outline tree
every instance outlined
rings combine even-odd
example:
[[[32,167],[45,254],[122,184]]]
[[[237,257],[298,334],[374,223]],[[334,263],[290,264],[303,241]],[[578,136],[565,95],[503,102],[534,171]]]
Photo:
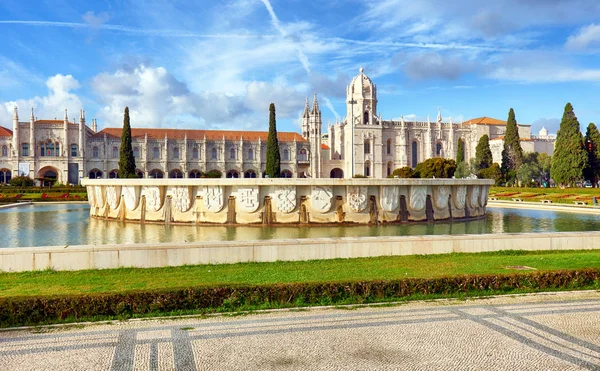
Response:
[[[441,158],[431,158],[424,161],[418,164],[415,169],[415,173],[419,174],[420,178],[452,178],[455,172],[457,165],[455,161],[451,159]]]
[[[464,143],[462,139],[459,139],[458,141],[456,159],[456,163],[458,164],[463,163],[465,159],[464,150]]]
[[[124,114],[123,130],[122,131],[120,153],[119,166],[119,170],[118,172],[119,178],[137,178],[135,160],[133,152],[132,143],[132,139],[130,123],[129,111],[128,107],[125,107]]]
[[[520,139],[516,120],[514,110],[511,108],[509,112],[504,140],[504,145],[502,153],[502,162],[501,166],[503,174],[505,175],[508,181],[512,181],[517,170],[523,161],[523,152],[520,143]]]
[[[586,165],[588,159],[584,148],[583,137],[580,129],[580,125],[574,112],[571,104],[567,103],[565,107],[564,112],[557,135],[550,174],[556,183],[562,186],[572,185],[583,177],[583,170]]]
[[[280,156],[278,140],[277,136],[275,107],[274,103],[271,103],[269,109],[270,114],[269,123],[269,131],[267,145],[267,150],[266,171],[266,175],[271,178],[278,178],[280,175]]]
[[[475,161],[475,165],[478,171],[492,166],[493,162],[493,158],[489,143],[489,138],[487,134],[484,134],[479,140],[478,144],[476,148]]]
[[[415,173],[413,169],[411,167],[405,166],[407,167],[398,168],[394,170],[390,176],[387,177],[392,178],[396,178],[394,177],[401,178],[411,178],[415,177]]]
[[[502,180],[502,173],[500,167],[497,163],[493,163],[490,167],[480,170],[478,174],[478,177],[484,179],[494,179],[497,186]]]
[[[547,186],[550,176],[550,172],[552,161],[552,157],[547,154],[547,153],[542,152],[538,154],[538,163],[540,171],[542,177]]]
[[[595,187],[599,177],[600,177],[600,133],[594,123],[590,123],[587,128],[585,138],[585,142],[587,154],[588,158],[587,165],[584,170],[584,175],[586,179],[590,180],[593,186]]]
[[[8,182],[10,186],[19,187],[29,187],[34,186],[34,180],[27,176],[23,175],[24,176],[18,176],[11,178]]]

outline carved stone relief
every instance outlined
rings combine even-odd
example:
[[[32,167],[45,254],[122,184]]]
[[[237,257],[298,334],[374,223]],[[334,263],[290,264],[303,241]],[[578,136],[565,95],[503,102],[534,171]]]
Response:
[[[159,187],[155,186],[148,186],[143,188],[143,193],[146,198],[146,205],[149,210],[154,211],[158,211],[162,206],[162,196]]]
[[[410,205],[411,209],[415,211],[419,211],[425,208],[427,193],[426,195],[427,187],[425,186],[410,186]]]
[[[120,199],[121,193],[121,186],[106,186],[106,195],[107,201],[111,209],[116,209],[118,207]]]
[[[122,195],[127,209],[131,211],[137,208],[139,200],[139,187],[131,186],[123,186],[122,189]]]
[[[105,201],[104,195],[103,192],[103,188],[100,186],[95,186],[95,190],[96,206],[100,207],[104,207]]]
[[[399,203],[399,190],[400,190],[399,186],[382,186],[381,204],[382,208],[386,211],[390,212],[394,210],[398,207]]]
[[[479,197],[480,206],[485,206],[487,205],[488,191],[488,187],[486,186],[481,186],[480,193],[480,199]]]
[[[239,188],[237,191],[237,195],[236,199],[241,211],[242,210],[248,212],[253,212],[257,210],[259,206],[259,192],[258,187],[248,187],[246,188]]]
[[[463,209],[465,206],[466,201],[467,187],[463,185],[456,187],[456,193],[454,199],[456,208],[459,209]]]
[[[313,186],[311,189],[311,205],[313,209],[322,213],[328,212],[330,209],[332,204],[333,190],[331,186]]]
[[[471,208],[472,207],[477,207],[478,205],[480,187],[478,186],[472,186],[470,201]]]
[[[205,208],[211,212],[217,212],[221,211],[224,205],[223,188],[220,186],[205,186],[202,194]]]
[[[172,197],[172,207],[181,212],[186,212],[190,208],[191,204],[190,191],[189,187],[185,186],[178,187],[170,187],[169,192]]]
[[[359,212],[363,211],[366,207],[368,202],[368,194],[367,196],[368,187],[364,186],[347,186],[347,201],[349,206],[351,210],[355,212]]]
[[[435,193],[436,195],[435,200],[436,208],[440,209],[444,209],[447,208],[448,204],[448,200],[450,193],[450,187],[448,186],[441,186],[437,187],[434,187]]]
[[[275,193],[275,197],[277,208],[281,211],[285,213],[290,213],[295,209],[297,200],[296,195],[296,186],[282,186],[276,188]]]

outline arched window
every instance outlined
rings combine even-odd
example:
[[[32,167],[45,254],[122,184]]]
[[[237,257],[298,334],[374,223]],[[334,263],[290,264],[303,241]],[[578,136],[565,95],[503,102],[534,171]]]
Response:
[[[153,147],[153,159],[159,159],[160,157],[160,152],[159,147]]]
[[[289,161],[289,152],[286,148],[283,152],[283,160],[285,161]]]
[[[366,161],[364,165],[364,175],[368,177],[371,175],[370,172],[370,162],[368,161]]]
[[[390,176],[392,172],[392,162],[388,162],[387,169],[387,176]]]
[[[112,149],[112,157],[115,158],[119,158],[119,148],[115,146]]]
[[[301,148],[298,155],[298,161],[308,161],[308,156],[307,151],[305,148]]]
[[[174,147],[173,150],[173,159],[179,159],[179,147]]]
[[[235,148],[231,148],[230,151],[230,160],[235,160],[236,158],[236,153]]]
[[[240,176],[238,171],[236,170],[229,170],[226,174],[226,178],[239,178]]]
[[[216,148],[213,148],[211,152],[213,152],[210,154],[212,154],[211,158],[214,160],[218,159],[217,158],[217,152]]]
[[[135,147],[134,149],[133,147],[133,152],[134,158],[139,158],[139,147]]]
[[[149,178],[163,178],[163,172],[161,170],[155,169],[151,171],[149,175]]]
[[[109,179],[114,179],[118,178],[118,170],[114,169],[116,170],[111,170],[109,173]]]
[[[369,124],[369,113],[370,112],[366,111],[364,113],[364,119],[363,123],[366,125]]]
[[[339,168],[335,168],[331,170],[330,174],[330,178],[343,178],[343,170],[342,170]]]
[[[199,152],[198,148],[193,148],[192,153],[192,158],[195,159],[199,159]]]
[[[365,139],[364,144],[364,154],[370,154],[371,152],[370,140],[369,139]]]
[[[388,139],[387,142],[386,147],[386,151],[389,156],[391,153],[391,139]]]
[[[175,169],[169,172],[169,178],[183,178],[183,174],[180,170],[176,169]]]
[[[8,148],[5,144],[3,147],[2,145],[2,155],[3,157],[7,157],[8,155]]]
[[[286,169],[282,171],[281,170],[280,177],[283,178],[292,178],[293,175],[291,171]]]
[[[97,169],[93,169],[89,171],[88,176],[91,179],[98,179],[102,178],[103,172]]]
[[[10,170],[5,168],[0,170],[0,184],[5,184],[9,182],[11,180],[12,176],[11,172]]]
[[[202,174],[199,170],[191,170],[189,173],[189,178],[193,178],[193,179],[197,178],[201,178]]]
[[[136,174],[138,178],[143,178],[144,176],[143,170],[142,172],[140,169],[136,169]]]
[[[257,176],[255,171],[253,170],[247,170],[244,174],[244,178],[256,178]]]
[[[248,152],[248,159],[249,161],[253,161],[254,159],[254,154],[252,149],[249,149]]]
[[[442,154],[442,144],[438,142],[436,145],[436,156],[441,156]]]
[[[59,147],[58,143],[55,145],[56,144],[49,140],[46,142],[42,142],[40,145],[40,155],[43,156],[49,156],[51,157],[58,156],[59,152]]]
[[[95,158],[99,158],[99,148],[96,146],[94,146],[92,150],[92,157]]]
[[[411,147],[412,167],[415,168],[418,162],[418,145],[416,141],[413,141]]]

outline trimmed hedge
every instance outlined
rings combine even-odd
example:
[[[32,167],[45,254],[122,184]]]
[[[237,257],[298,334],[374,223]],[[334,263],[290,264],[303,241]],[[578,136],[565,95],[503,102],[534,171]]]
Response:
[[[50,192],[55,193],[87,193],[87,188],[83,186],[63,187],[65,186],[49,187],[22,187],[2,186],[0,189],[0,193],[10,194],[29,193],[46,193]]]
[[[600,288],[600,268],[568,271],[553,271],[499,275],[469,275],[435,278],[415,278],[399,280],[314,283],[298,283],[262,285],[216,286],[150,291],[45,297],[13,297],[0,299],[0,327],[74,321],[95,318],[119,318],[190,311],[202,312],[230,311],[251,309],[334,304],[368,303],[402,299],[413,296],[445,296],[475,293],[503,293],[519,291],[530,291]]]

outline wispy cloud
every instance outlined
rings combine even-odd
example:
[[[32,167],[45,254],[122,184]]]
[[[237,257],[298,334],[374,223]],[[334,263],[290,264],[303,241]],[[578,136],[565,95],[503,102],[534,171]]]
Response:
[[[586,26],[582,28],[574,35],[569,36],[565,45],[568,49],[577,50],[582,50],[586,49],[590,47],[600,47],[600,24],[592,24]]]

